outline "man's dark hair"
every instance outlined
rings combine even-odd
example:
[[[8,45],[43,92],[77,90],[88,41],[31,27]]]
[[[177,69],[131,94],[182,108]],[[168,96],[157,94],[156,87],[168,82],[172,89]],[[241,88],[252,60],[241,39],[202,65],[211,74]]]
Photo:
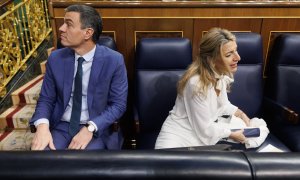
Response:
[[[98,40],[100,35],[101,35],[103,26],[102,19],[99,13],[92,7],[85,5],[71,5],[66,8],[65,12],[78,12],[80,15],[80,21],[82,25],[81,27],[82,29],[87,28],[92,28],[94,31],[94,33],[92,37],[93,42],[97,43]]]

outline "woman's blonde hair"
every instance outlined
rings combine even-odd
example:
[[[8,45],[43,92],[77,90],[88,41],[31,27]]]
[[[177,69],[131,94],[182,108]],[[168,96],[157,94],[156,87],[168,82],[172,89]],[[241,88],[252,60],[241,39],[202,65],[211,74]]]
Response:
[[[200,78],[198,82],[202,84],[197,87],[199,87],[196,91],[196,93],[200,93],[206,95],[207,90],[210,85],[215,85],[216,83],[215,73],[219,74],[219,75],[223,74],[232,77],[232,75],[228,68],[227,69],[225,65],[221,54],[221,50],[222,46],[230,41],[236,41],[235,37],[232,33],[225,29],[217,28],[212,28],[203,36],[200,42],[199,50],[198,55],[191,65],[188,68],[178,83],[177,91],[178,89],[178,94],[182,95],[184,89],[188,80],[193,76],[198,74]],[[224,64],[224,66],[216,66],[217,62],[220,64]]]

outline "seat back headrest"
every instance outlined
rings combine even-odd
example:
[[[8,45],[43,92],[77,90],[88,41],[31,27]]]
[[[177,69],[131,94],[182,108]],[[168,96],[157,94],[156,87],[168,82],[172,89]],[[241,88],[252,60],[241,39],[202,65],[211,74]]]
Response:
[[[262,50],[263,50],[262,45],[262,38],[260,34],[249,32],[238,32],[233,33],[236,37],[237,44],[238,48],[238,52],[241,58],[241,61],[239,61],[239,64],[257,64],[262,63],[263,59],[263,55]]]
[[[108,36],[100,36],[98,41],[97,44],[105,46],[113,50],[117,51],[117,47],[115,41],[112,37]]]
[[[278,36],[275,40],[274,44],[272,48],[272,52],[270,56],[271,62],[269,62],[274,64],[288,65],[300,65],[300,54],[299,56],[300,48],[300,34],[292,33],[286,33]]]
[[[143,38],[137,43],[136,52],[136,68],[139,69],[184,69],[191,63],[192,57],[192,50],[190,40],[186,38]]]

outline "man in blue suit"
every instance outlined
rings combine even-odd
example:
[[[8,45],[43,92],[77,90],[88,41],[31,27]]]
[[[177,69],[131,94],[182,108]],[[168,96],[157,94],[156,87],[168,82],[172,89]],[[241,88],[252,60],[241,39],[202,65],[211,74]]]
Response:
[[[121,54],[106,47],[98,45],[96,43],[102,31],[102,20],[99,14],[94,8],[84,5],[70,5],[65,11],[64,23],[59,29],[61,42],[66,48],[60,49],[52,52],[47,61],[46,71],[40,95],[35,112],[29,124],[36,129],[31,148],[32,150],[57,149],[120,149],[120,136],[110,129],[111,125],[120,118],[126,109],[127,95],[128,88],[126,68]]]

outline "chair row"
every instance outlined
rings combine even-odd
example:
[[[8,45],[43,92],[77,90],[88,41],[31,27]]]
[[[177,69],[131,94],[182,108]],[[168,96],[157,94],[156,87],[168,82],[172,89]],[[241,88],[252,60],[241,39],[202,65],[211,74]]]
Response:
[[[137,135],[137,149],[153,149],[157,137],[163,123],[175,103],[176,95],[176,86],[178,80],[192,60],[192,54],[191,45],[188,39],[182,38],[150,38],[146,39],[142,39],[138,42],[136,50],[135,67],[135,90],[134,94],[135,118],[139,128]],[[235,75],[235,81],[229,94],[229,98],[232,103],[239,107],[251,117],[262,117],[267,121],[272,133],[270,133],[262,147],[256,149],[252,149],[252,151],[258,150],[264,146],[271,144],[285,151],[289,151],[289,148],[296,151],[300,150],[290,145],[300,141],[300,131],[297,132],[298,127],[294,126],[283,130],[291,133],[278,133],[279,131],[273,127],[274,119],[266,115],[265,110],[265,99],[264,95],[270,92],[264,90],[263,67],[263,58],[262,39],[261,35],[254,33],[235,33],[237,39],[238,49],[241,59],[237,73]],[[294,111],[298,112],[300,105],[296,109],[300,97],[296,95],[292,98],[286,97],[297,91],[296,89],[286,90],[282,93],[282,84],[272,90],[285,95],[281,97],[281,101],[288,102],[282,106],[294,103]],[[284,52],[291,56],[298,59],[289,60],[289,64],[294,63],[300,63],[300,60],[296,53],[288,52]],[[292,84],[297,84],[299,88],[299,84],[296,77],[288,79],[289,86],[296,87]],[[289,70],[292,68],[287,68],[286,73],[297,75],[297,70]],[[295,50],[300,48],[300,40],[294,40],[298,43],[298,47],[293,44]],[[272,58],[275,56],[271,55],[270,63],[275,66],[276,62]],[[276,53],[278,50],[276,43],[271,54]],[[278,79],[271,80],[278,83],[281,81],[286,82],[286,80]],[[284,51],[284,49],[290,49],[289,46],[284,45],[280,48]],[[285,140],[285,136],[290,136],[289,140]],[[275,136],[273,134],[277,135],[282,141],[282,142]],[[298,35],[288,35],[298,37]],[[270,77],[276,77],[271,74]],[[290,146],[287,149],[286,145]],[[298,77],[300,72],[298,70]],[[289,131],[293,128],[292,132]]]
[[[234,33],[237,38],[238,50],[241,57],[238,70],[235,75],[235,81],[228,96],[230,101],[235,105],[242,109],[250,117],[263,117],[267,122],[271,132],[263,146],[271,144],[285,151],[300,151],[300,134],[298,122],[299,105],[300,95],[297,91],[300,86],[300,81],[296,81],[300,75],[300,57],[296,53],[300,48],[300,35],[294,34],[283,34],[276,38],[270,55],[266,82],[264,82],[263,75],[263,61],[262,38],[259,34],[245,32],[247,33]],[[134,117],[136,125],[136,143],[138,149],[153,149],[157,137],[163,123],[175,103],[177,93],[176,88],[178,80],[192,61],[192,48],[189,39],[183,38],[144,38],[139,41],[136,48],[134,86]],[[98,43],[117,50],[115,42],[109,37],[101,37]]]

